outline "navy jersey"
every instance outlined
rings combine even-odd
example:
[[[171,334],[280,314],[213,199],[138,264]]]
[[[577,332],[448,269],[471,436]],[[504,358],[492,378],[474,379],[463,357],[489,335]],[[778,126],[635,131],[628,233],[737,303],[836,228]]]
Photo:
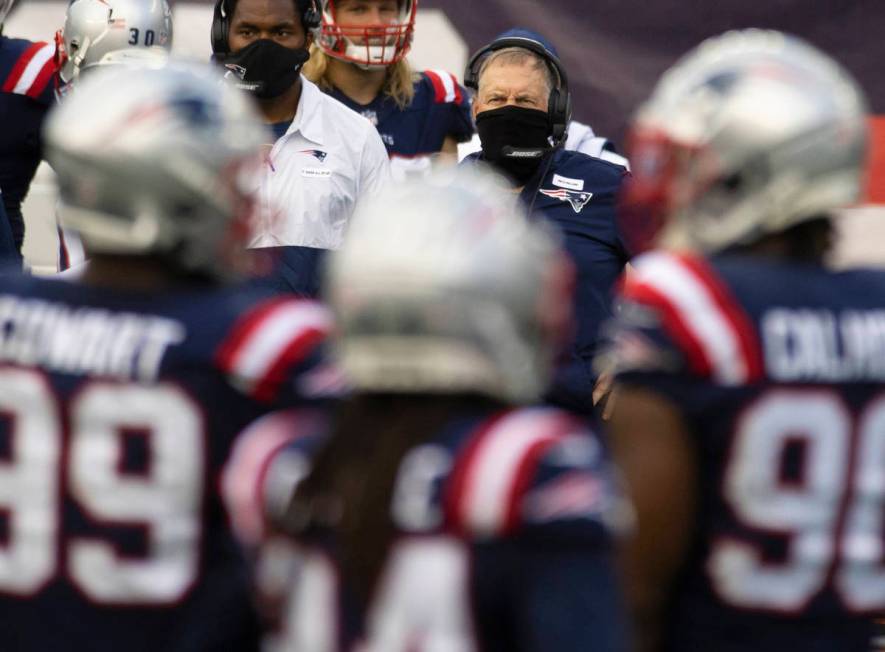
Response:
[[[42,157],[41,135],[40,131],[45,114],[53,104],[57,66],[54,44],[10,38],[0,35],[0,77],[2,88],[0,95],[0,122],[4,127],[0,132],[0,188],[3,192],[3,200],[17,247],[20,251],[24,236],[24,224],[21,212],[21,206]]]
[[[641,257],[626,284],[615,346],[620,382],[649,388],[666,396],[680,408],[697,452],[699,506],[693,547],[675,589],[667,649],[682,652],[700,650],[778,652],[783,650],[869,652],[875,615],[885,610],[885,272],[868,270],[834,272],[815,266],[720,255],[709,261],[684,255],[657,252]]]
[[[600,326],[612,316],[614,286],[629,259],[629,253],[618,231],[615,208],[617,195],[628,172],[624,167],[576,152],[557,149],[542,162],[536,175],[528,181],[521,194],[522,201],[538,215],[555,225],[563,235],[563,244],[576,270],[574,305],[575,331],[570,348],[558,367],[548,398],[551,402],[577,411],[588,412],[592,409],[592,391],[595,380],[592,361],[596,353]],[[481,160],[481,153],[469,155],[466,161]]]
[[[401,108],[387,95],[381,94],[367,105],[358,104],[334,87],[329,94],[369,120],[376,126],[391,158],[391,173],[395,179],[401,179],[410,173],[423,174],[430,170],[430,156],[440,151],[446,138],[451,137],[457,142],[469,141],[474,131],[470,107],[470,96],[452,74],[442,71],[428,70],[418,74],[414,87],[414,98],[407,107]]]
[[[496,413],[475,409],[457,416],[402,457],[390,507],[396,531],[370,605],[359,609],[347,578],[337,573],[335,537],[306,537],[297,541],[297,572],[286,625],[289,649],[402,651],[420,649],[536,651],[621,651],[626,650],[622,612],[611,554],[614,534],[623,526],[625,508],[603,445],[579,421],[554,408],[515,409]],[[311,430],[301,413],[271,415],[256,423],[236,445],[227,481],[235,522],[248,541],[257,541],[262,500],[266,511],[276,511],[272,504],[284,505],[326,437],[321,428]]]
[[[4,273],[14,269],[20,270],[22,261],[20,252],[15,242],[10,224],[2,201],[0,201],[0,273]]]
[[[275,298],[235,287],[145,294],[121,293],[54,280],[0,276],[0,615],[0,647],[18,652],[68,650],[194,651],[258,649],[257,619],[250,601],[246,569],[230,529],[216,485],[237,432],[270,408],[315,394],[320,344],[331,322],[325,309],[311,302]]]

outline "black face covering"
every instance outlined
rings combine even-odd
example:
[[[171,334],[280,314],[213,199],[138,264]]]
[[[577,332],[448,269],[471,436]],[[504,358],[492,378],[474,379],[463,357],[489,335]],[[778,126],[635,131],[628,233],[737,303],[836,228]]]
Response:
[[[224,77],[233,81],[234,85],[253,94],[260,99],[271,99],[283,94],[297,81],[301,68],[309,58],[309,52],[306,48],[292,49],[281,45],[270,39],[260,39],[237,52],[226,55],[222,63],[228,71]]]
[[[483,158],[515,180],[518,185],[524,185],[536,171],[544,155],[551,150],[548,138],[550,131],[547,113],[539,110],[513,106],[506,106],[501,108],[480,112],[476,118],[476,124],[482,147]]]

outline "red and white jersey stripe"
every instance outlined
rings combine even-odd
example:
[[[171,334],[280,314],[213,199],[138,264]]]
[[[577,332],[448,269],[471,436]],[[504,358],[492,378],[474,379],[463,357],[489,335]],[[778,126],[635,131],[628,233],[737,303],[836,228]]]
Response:
[[[425,70],[424,72],[432,83],[435,93],[434,99],[436,103],[452,103],[461,104],[463,97],[461,87],[452,73],[440,70]]]
[[[492,420],[475,436],[459,460],[451,476],[447,499],[450,520],[456,530],[480,537],[494,537],[513,530],[519,522],[521,500],[543,455],[553,445],[581,432],[582,428],[578,421],[561,411],[551,408],[528,408],[507,413]]]
[[[2,88],[3,92],[19,94],[34,98],[38,97],[45,89],[56,71],[55,46],[48,43],[38,42],[30,45],[19,58],[13,67],[9,75],[5,80]]]
[[[634,273],[628,275],[622,292],[626,298],[651,306],[659,312],[665,329],[681,348],[694,372],[711,378],[718,383],[731,386],[751,383],[762,378],[764,373],[758,335],[753,323],[716,274],[702,259],[683,254],[657,251],[645,255],[634,261]]]
[[[242,318],[217,352],[217,361],[222,370],[228,375],[235,386],[258,400],[273,400],[278,384],[289,369],[305,358],[315,345],[325,338],[332,328],[332,317],[328,310],[316,302],[297,299],[281,298],[266,302]]]

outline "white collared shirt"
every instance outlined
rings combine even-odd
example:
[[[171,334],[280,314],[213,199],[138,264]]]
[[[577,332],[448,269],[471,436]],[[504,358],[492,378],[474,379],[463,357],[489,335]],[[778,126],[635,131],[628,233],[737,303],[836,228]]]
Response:
[[[389,162],[387,152],[375,127],[366,119],[328,95],[302,76],[302,90],[295,116],[285,135],[276,141],[265,161],[259,194],[261,204],[259,217],[250,246],[255,248],[298,245],[334,250],[340,246],[349,220],[359,199],[368,194],[375,193],[389,177]]]

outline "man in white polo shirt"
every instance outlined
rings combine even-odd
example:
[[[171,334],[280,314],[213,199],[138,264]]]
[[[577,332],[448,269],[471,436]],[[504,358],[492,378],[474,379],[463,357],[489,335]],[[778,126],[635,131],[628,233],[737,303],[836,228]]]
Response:
[[[386,150],[378,134],[369,121],[327,95],[300,74],[313,37],[310,31],[319,25],[320,16],[315,0],[216,0],[211,36],[214,58],[228,70],[227,79],[255,96],[265,120],[274,130],[277,141],[270,143],[261,182],[261,206],[251,247],[276,249],[276,266],[271,282],[278,288],[312,296],[318,290],[317,266],[323,250],[339,248],[355,205],[362,195],[375,192],[389,177],[389,165]]]

